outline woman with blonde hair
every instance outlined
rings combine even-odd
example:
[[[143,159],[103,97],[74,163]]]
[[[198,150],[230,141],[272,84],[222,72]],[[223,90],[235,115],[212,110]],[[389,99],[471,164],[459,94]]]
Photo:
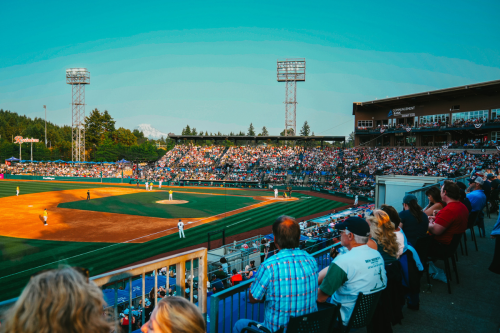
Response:
[[[372,239],[368,242],[368,246],[379,251],[384,260],[385,264],[389,264],[397,260],[399,245],[396,237],[394,224],[391,222],[388,214],[380,209],[376,209],[368,219],[370,226]]]
[[[201,313],[195,305],[183,298],[174,296],[162,299],[157,305],[151,316],[151,318],[146,324],[142,326],[141,331],[145,333],[205,333],[206,331],[205,322]]]
[[[0,331],[6,333],[85,333],[89,332],[108,333],[112,330],[113,325],[107,321],[103,314],[104,301],[102,291],[81,272],[71,267],[49,270],[32,277],[16,302],[5,316]]]

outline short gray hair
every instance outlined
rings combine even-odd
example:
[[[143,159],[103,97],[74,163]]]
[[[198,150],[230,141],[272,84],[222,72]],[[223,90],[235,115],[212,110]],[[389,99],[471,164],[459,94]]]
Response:
[[[369,239],[369,237],[360,236],[353,233],[346,229],[345,231],[346,235],[350,233],[352,233],[354,237],[355,242],[359,244],[367,244]]]

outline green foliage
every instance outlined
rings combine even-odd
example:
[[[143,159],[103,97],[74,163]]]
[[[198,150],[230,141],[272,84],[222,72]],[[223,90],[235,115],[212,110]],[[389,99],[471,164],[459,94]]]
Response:
[[[193,135],[190,133],[192,133],[189,125],[187,125],[186,128],[183,129],[181,135]]]
[[[250,136],[254,136],[256,135],[254,127],[252,123],[251,123],[248,129],[248,131],[247,135]]]
[[[106,134],[112,134],[115,130],[115,122],[106,109],[102,114],[97,108],[92,110],[90,115],[85,118],[85,126],[86,134],[85,136],[86,146],[91,147],[99,144],[107,138]]]
[[[303,136],[309,136],[311,131],[310,130],[310,126],[309,126],[307,121],[305,121],[301,130],[300,131],[300,135]]]
[[[288,134],[288,136],[293,136],[294,134],[294,132],[292,128],[289,128],[287,132]],[[283,130],[280,134],[280,136],[285,136],[285,130]]]
[[[261,136],[269,136],[269,133],[266,127],[264,126],[262,129],[260,134],[258,135]]]

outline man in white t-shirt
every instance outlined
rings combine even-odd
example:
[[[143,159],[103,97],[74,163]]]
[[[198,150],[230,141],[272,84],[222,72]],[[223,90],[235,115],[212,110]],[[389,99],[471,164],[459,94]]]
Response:
[[[179,233],[179,237],[182,238],[186,238],[184,234],[183,228],[184,226],[184,224],[180,218],[178,224]]]
[[[348,324],[359,293],[368,294],[374,293],[385,289],[387,284],[387,278],[383,259],[379,252],[370,248],[365,244],[369,241],[370,228],[366,220],[355,216],[347,219],[343,223],[339,223],[334,227],[341,232],[341,245],[345,247],[349,251],[344,254],[339,255],[337,251],[333,254],[334,259],[328,268],[323,269],[319,274],[318,302],[325,302],[330,295],[332,304],[341,304],[341,314],[344,327]]]

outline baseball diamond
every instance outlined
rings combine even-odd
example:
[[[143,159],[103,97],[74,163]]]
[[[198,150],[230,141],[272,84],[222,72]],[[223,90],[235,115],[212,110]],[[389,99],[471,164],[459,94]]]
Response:
[[[57,267],[62,264],[87,267],[93,276],[146,258],[206,242],[206,232],[226,227],[226,236],[232,236],[270,226],[276,216],[287,214],[300,217],[327,211],[341,207],[346,204],[326,198],[297,193],[290,199],[274,198],[274,191],[239,189],[175,187],[155,188],[152,192],[131,185],[67,182],[5,181],[0,182],[0,204],[4,207],[0,232],[0,244],[2,268],[0,272],[0,300],[17,296],[26,282],[33,273],[42,269]],[[185,239],[179,239],[177,233],[177,222],[180,217],[185,224]],[[184,203],[162,204],[168,201],[168,190],[173,190],[175,199]],[[44,226],[42,217],[45,207],[48,212],[48,226]],[[21,194],[16,197],[15,190],[19,185]],[[91,200],[87,201],[87,190],[91,195]]]

